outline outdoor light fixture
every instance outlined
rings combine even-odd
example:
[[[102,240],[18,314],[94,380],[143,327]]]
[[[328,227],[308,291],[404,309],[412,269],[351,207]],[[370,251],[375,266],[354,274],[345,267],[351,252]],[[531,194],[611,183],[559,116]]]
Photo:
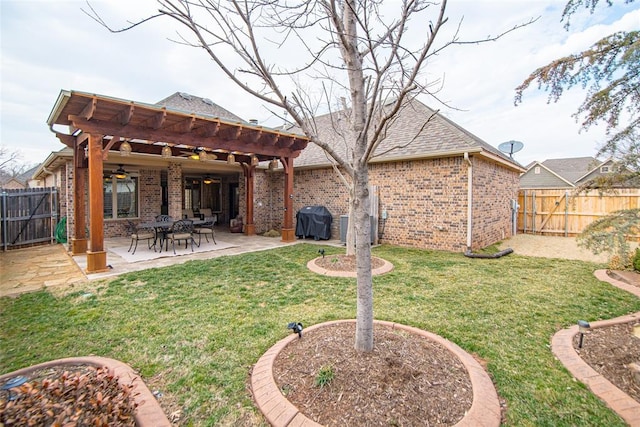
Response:
[[[325,249],[320,249],[319,251],[318,249],[318,254],[319,252],[322,256],[323,259],[325,255]]]
[[[273,170],[277,169],[278,165],[278,160],[275,158],[269,162],[269,170]]]
[[[213,180],[208,174],[203,180],[203,183],[209,185],[207,184],[211,184],[213,181]]]
[[[584,335],[585,334],[590,332],[590,325],[587,321],[583,320],[579,320],[578,323],[579,331],[580,335],[579,344],[578,348],[582,348]]]
[[[233,153],[229,153],[227,159],[227,163],[230,164],[234,164],[235,162],[235,155]]]
[[[131,155],[132,149],[131,145],[125,139],[125,141],[121,143],[119,149],[121,156],[127,157]]]
[[[287,325],[287,329],[291,329],[293,333],[297,333],[300,339],[302,337],[302,333],[303,327],[302,323],[298,322],[291,322]]]
[[[119,167],[115,172],[113,176],[116,178],[121,179],[126,179],[128,175],[126,171],[123,168],[123,166],[122,163]]]
[[[251,165],[253,166],[257,166],[259,162],[259,161],[258,157],[254,155],[252,155],[251,158]]]
[[[165,145],[162,149],[161,152],[161,156],[164,158],[171,158],[172,156],[172,151],[169,145]]]

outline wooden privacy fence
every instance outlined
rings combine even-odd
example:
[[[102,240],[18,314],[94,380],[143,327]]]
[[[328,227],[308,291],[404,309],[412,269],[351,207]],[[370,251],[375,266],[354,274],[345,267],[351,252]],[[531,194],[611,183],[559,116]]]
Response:
[[[570,190],[520,190],[518,197],[518,232],[533,234],[575,236],[582,232],[587,225],[600,218],[618,210],[640,208],[640,189],[617,189],[615,193],[600,194],[594,190],[584,193],[575,194]]]
[[[7,190],[0,190],[0,242],[4,250],[32,244],[46,242],[53,243],[55,239],[55,230],[58,220],[58,194],[56,188],[35,188],[33,189]]]

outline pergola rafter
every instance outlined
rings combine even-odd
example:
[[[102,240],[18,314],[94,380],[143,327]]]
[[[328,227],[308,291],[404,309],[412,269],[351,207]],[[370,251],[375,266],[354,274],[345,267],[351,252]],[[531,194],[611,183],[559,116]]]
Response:
[[[48,119],[49,126],[62,143],[74,149],[74,177],[80,177],[79,169],[88,168],[88,184],[81,179],[75,179],[74,196],[75,200],[84,200],[84,190],[89,188],[90,212],[90,236],[91,248],[87,252],[87,237],[84,232],[85,227],[84,212],[76,203],[75,238],[71,249],[75,253],[88,252],[87,271],[94,272],[106,269],[106,254],[104,250],[102,195],[103,164],[110,150],[118,150],[125,140],[129,142],[133,152],[160,156],[164,147],[169,146],[173,156],[179,156],[183,150],[202,148],[215,154],[218,160],[226,160],[228,155],[232,152],[244,171],[247,188],[246,202],[247,220],[245,233],[250,234],[255,232],[253,220],[253,191],[256,162],[280,159],[285,171],[283,241],[294,240],[292,199],[293,183],[293,159],[298,156],[310,141],[304,136],[242,122],[235,122],[216,117],[174,110],[164,107],[75,91],[62,91]],[[53,128],[57,126],[68,126],[69,134]]]

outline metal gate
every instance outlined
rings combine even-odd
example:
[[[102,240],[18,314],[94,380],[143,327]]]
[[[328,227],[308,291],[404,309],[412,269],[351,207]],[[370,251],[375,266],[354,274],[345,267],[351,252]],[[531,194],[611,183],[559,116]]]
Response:
[[[32,189],[7,190],[0,191],[0,241],[4,251],[10,249],[43,242],[53,243],[55,239],[55,230],[58,220],[58,194],[56,188],[34,188]]]

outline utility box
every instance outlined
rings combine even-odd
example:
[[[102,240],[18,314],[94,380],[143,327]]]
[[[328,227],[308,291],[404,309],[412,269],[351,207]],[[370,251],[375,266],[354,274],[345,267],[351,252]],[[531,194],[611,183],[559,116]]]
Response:
[[[342,244],[346,244],[346,239],[348,227],[348,223],[349,219],[348,215],[340,215],[340,240]],[[375,231],[377,228],[377,223],[372,215],[370,217],[370,225],[371,227],[370,232],[371,244],[375,244]]]

